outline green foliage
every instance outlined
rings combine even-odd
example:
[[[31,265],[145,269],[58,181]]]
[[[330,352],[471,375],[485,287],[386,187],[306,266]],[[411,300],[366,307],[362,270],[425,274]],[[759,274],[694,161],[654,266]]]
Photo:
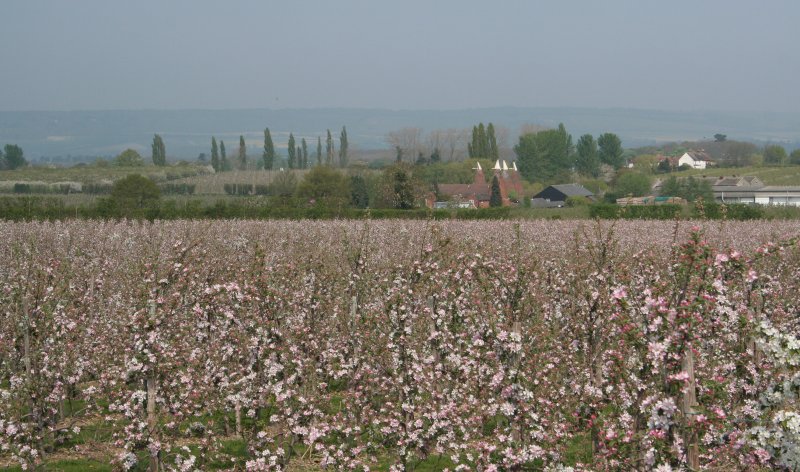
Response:
[[[566,206],[571,208],[573,207],[588,206],[591,202],[587,197],[581,196],[568,196],[565,202]]]
[[[153,140],[151,148],[152,148],[152,162],[157,166],[166,166],[166,154],[164,141],[160,135],[155,134]]]
[[[212,167],[216,172],[220,172],[222,169],[221,162],[219,156],[219,152],[217,144],[215,137],[212,136],[211,151],[211,163]]]
[[[247,164],[246,145],[244,139],[242,135],[240,135],[239,144],[239,148],[237,158],[238,169],[243,170],[247,170]]]
[[[292,132],[290,133],[287,147],[288,159],[287,165],[289,169],[293,169],[297,168],[296,157],[296,146],[295,139]]]
[[[350,200],[350,181],[345,175],[333,168],[326,166],[316,166],[305,174],[303,180],[298,187],[297,192],[298,197],[319,204],[328,206],[343,205],[347,204]]]
[[[12,170],[26,166],[28,163],[24,157],[24,153],[21,147],[15,144],[6,144],[4,147],[3,152],[0,152],[0,169],[6,168]]]
[[[765,147],[763,155],[764,163],[772,165],[783,165],[787,162],[788,158],[786,151],[782,146],[778,145],[769,145]]]
[[[220,163],[221,171],[232,171],[232,166],[226,155],[226,149],[224,143],[224,141],[220,140],[220,144],[219,148],[220,154]]]
[[[272,170],[274,165],[275,159],[275,150],[274,145],[269,128],[265,128],[264,133],[264,150],[262,156],[265,170]]]
[[[519,144],[514,147],[517,158],[519,170],[523,177],[529,181],[547,182],[562,181],[568,181],[573,163],[573,153],[572,138],[566,131],[564,125],[560,124],[558,129],[541,131],[536,133],[530,133],[520,136]]]
[[[382,185],[382,199],[384,205],[391,208],[407,210],[415,207],[424,192],[424,184],[413,171],[412,167],[407,164],[401,163],[397,163],[386,168],[383,173],[381,187]]]
[[[499,207],[503,206],[500,184],[498,176],[494,175],[491,186],[490,202],[489,203],[490,207]]]
[[[340,136],[339,161],[339,167],[343,168],[347,167],[348,163],[348,140],[346,128],[347,127],[343,126]]]
[[[586,134],[580,137],[576,145],[576,171],[582,175],[596,178],[600,176],[600,160],[598,156],[598,149],[597,144],[592,135]]]
[[[765,216],[764,208],[758,205],[742,204],[730,204],[704,203],[701,205],[696,205],[693,209],[693,216],[697,218],[740,220],[748,220],[763,219]]]
[[[617,177],[614,187],[614,193],[623,196],[631,196],[638,197],[650,194],[651,188],[650,179],[647,175],[635,172],[624,172]]]
[[[309,166],[308,157],[308,148],[307,143],[305,138],[301,138],[301,167],[306,170]]]
[[[355,175],[350,178],[350,202],[351,206],[361,209],[367,208],[369,205],[369,196],[366,182],[363,176]]]
[[[142,157],[136,150],[132,149],[127,149],[116,156],[114,161],[115,165],[121,167],[136,167],[144,165],[144,161]]]
[[[697,179],[691,176],[684,179],[678,179],[674,176],[671,176],[663,182],[660,191],[660,196],[675,197],[679,197],[691,202],[701,197],[705,201],[709,202],[714,200],[712,185],[709,181],[702,179]]]
[[[325,164],[332,167],[334,157],[335,149],[332,136],[330,131],[328,128],[327,132],[326,143],[326,159]]]
[[[316,154],[317,165],[322,165],[322,148],[321,139],[319,136],[317,145]]]
[[[714,134],[714,138],[716,142],[722,142],[726,141],[727,137],[725,134],[721,134],[717,133],[719,134]]]
[[[156,184],[150,179],[139,174],[132,174],[115,182],[112,188],[111,195],[111,201],[117,206],[122,209],[141,209],[157,201],[160,197],[160,190]]]
[[[623,167],[625,163],[623,155],[624,155],[620,138],[615,133],[605,133],[598,137],[597,142],[599,150],[598,155],[600,161],[617,169]]]
[[[789,160],[791,164],[796,165],[800,165],[800,149],[795,149],[790,155]]]
[[[499,151],[496,139],[494,123],[489,123],[486,128],[482,122],[478,125],[473,127],[472,132],[472,138],[470,143],[468,143],[468,156],[473,159],[477,158],[486,159],[493,161],[499,159]]]

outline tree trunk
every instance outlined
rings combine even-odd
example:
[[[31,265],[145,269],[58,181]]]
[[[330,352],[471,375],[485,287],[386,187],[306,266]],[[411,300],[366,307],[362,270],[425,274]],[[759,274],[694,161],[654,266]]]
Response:
[[[681,410],[684,418],[684,442],[686,449],[687,459],[687,463],[689,470],[694,471],[699,470],[699,448],[697,435],[692,424],[695,416],[695,408],[698,404],[696,397],[696,382],[694,368],[694,356],[691,346],[686,346],[683,359],[683,371],[688,374],[688,381],[681,406]]]
[[[155,366],[151,365],[148,374],[146,382],[147,396],[147,421],[149,437],[157,439],[157,425],[156,398],[157,394]],[[157,454],[150,453],[150,463],[149,470],[152,472],[159,472],[159,462],[160,450]],[[154,327],[156,314],[156,303],[151,301],[149,309],[150,325]]]

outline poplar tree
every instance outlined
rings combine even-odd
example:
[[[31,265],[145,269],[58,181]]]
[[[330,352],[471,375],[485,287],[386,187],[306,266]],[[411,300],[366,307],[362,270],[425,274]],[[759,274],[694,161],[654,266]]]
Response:
[[[491,160],[495,160],[499,159],[499,151],[496,139],[494,125],[490,122],[487,128],[487,148],[488,156]]]
[[[317,149],[316,153],[317,165],[322,165],[322,150],[321,137],[318,137]]]
[[[341,168],[345,168],[348,164],[348,140],[346,128],[347,127],[343,126],[340,136],[339,162]]]
[[[302,164],[303,168],[308,168],[308,150],[307,143],[305,138],[301,138],[302,158]]]
[[[238,155],[238,166],[240,170],[247,170],[246,144],[242,135],[240,135]]]
[[[329,129],[327,130],[326,147],[326,165],[331,166],[333,165],[333,159],[335,150],[331,133]]]
[[[288,168],[293,170],[296,166],[296,154],[295,139],[292,133],[290,133],[289,138],[287,149],[288,155]]]
[[[155,134],[153,139],[152,148],[152,160],[155,166],[166,166],[166,159],[165,146],[163,140],[159,134]]]
[[[211,165],[215,172],[219,172],[221,169],[219,154],[217,143],[215,137],[212,136],[211,149]]]
[[[265,128],[264,133],[264,149],[263,154],[264,168],[267,170],[272,170],[273,168],[275,157],[275,151],[274,146],[269,128]]]
[[[227,159],[225,146],[223,140],[220,140],[220,155],[221,171],[230,171],[232,168],[230,163],[228,159]]]

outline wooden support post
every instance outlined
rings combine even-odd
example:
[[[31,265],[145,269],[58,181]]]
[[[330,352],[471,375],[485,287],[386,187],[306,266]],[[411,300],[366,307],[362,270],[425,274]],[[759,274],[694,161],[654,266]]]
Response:
[[[695,418],[696,412],[695,408],[698,404],[696,396],[696,383],[694,367],[694,355],[691,346],[687,345],[685,349],[682,364],[683,371],[688,374],[688,379],[681,406],[684,420],[684,442],[687,452],[687,463],[689,470],[694,471],[699,470],[699,452],[698,439],[693,424]]]
[[[155,366],[151,364],[146,382],[147,396],[147,421],[149,436],[157,439],[157,423],[156,398],[157,394]],[[151,451],[150,456],[150,465],[149,470],[152,472],[159,472],[159,461],[160,452],[154,455]],[[149,308],[149,322],[152,330],[154,329],[156,318],[156,305],[155,301],[151,301]]]

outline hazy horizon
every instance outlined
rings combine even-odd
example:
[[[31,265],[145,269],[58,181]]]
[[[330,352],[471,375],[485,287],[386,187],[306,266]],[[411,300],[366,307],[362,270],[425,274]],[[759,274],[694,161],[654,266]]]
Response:
[[[336,2],[302,1],[273,4],[248,0],[221,5],[208,1],[134,2],[90,0],[78,2],[8,0],[0,4],[0,11],[7,20],[0,32],[0,60],[5,69],[0,79],[0,111],[25,111],[308,109],[451,110],[515,107],[690,111],[798,112],[800,100],[796,79],[800,74],[800,56],[795,50],[800,38],[795,22],[800,16],[800,3],[775,0],[754,4],[738,1],[671,1],[545,2],[509,1],[493,5],[475,1],[402,2],[384,3],[354,0]]]

